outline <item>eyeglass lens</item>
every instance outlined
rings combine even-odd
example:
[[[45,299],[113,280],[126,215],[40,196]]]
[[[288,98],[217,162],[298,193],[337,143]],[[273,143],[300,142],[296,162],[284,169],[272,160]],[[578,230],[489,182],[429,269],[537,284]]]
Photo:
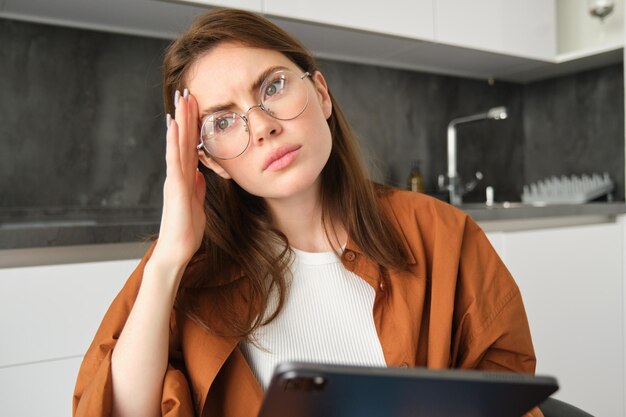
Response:
[[[230,111],[223,111],[211,114],[203,119],[201,131],[201,139],[205,148],[210,155],[219,159],[231,159],[240,155],[247,149],[250,139],[250,133],[248,128],[247,113],[257,107],[276,119],[283,120],[290,120],[299,116],[305,109],[308,103],[308,90],[304,79],[308,73],[301,76],[287,70],[279,70],[269,75],[261,85],[259,93],[259,105],[253,107],[243,115]]]

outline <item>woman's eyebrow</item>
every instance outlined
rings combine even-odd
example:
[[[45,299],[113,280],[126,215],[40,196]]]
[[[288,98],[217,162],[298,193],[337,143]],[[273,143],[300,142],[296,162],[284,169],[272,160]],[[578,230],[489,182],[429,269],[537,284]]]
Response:
[[[262,72],[259,75],[251,85],[250,90],[253,92],[259,90],[260,87],[265,79],[272,73],[279,70],[288,70],[288,68],[284,66],[273,66],[266,69]],[[228,109],[233,107],[234,103],[230,102],[226,103],[214,105],[203,110],[200,115],[201,119],[208,115],[212,114],[216,112]]]
[[[199,116],[200,119],[202,119],[206,116],[210,115],[214,113],[228,109],[233,107],[235,103],[229,102],[231,103],[226,103],[214,105],[203,110]]]
[[[272,66],[263,71],[257,78],[251,86],[250,89],[252,91],[257,91],[268,76],[272,73],[279,70],[287,70],[288,68],[284,66]]]

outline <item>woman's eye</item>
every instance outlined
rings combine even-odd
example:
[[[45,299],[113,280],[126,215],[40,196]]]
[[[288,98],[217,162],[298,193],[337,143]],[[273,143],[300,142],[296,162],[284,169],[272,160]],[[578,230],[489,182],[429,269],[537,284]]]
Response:
[[[231,115],[231,117],[225,116],[221,116],[223,117],[216,118],[214,122],[215,129],[216,133],[221,132],[226,130],[234,123],[234,119]]]
[[[265,87],[264,95],[264,99],[268,99],[278,94],[285,88],[286,81],[284,78],[280,78],[275,80]]]

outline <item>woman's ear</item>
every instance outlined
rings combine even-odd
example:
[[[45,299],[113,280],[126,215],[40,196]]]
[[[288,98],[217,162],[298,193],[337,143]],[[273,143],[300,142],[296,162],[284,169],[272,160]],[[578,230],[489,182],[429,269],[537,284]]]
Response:
[[[312,76],[317,94],[318,100],[325,118],[327,119],[331,116],[332,112],[332,102],[329,93],[327,84],[324,77],[320,71],[316,71]]]
[[[231,179],[232,177],[214,160],[209,156],[208,156],[204,150],[200,149],[198,152],[198,157],[202,164],[216,173],[216,174],[225,179]]]

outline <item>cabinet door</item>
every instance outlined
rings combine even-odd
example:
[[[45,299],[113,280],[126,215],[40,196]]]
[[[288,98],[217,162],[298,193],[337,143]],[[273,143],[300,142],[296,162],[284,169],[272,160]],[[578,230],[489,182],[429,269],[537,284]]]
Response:
[[[3,416],[11,416],[34,417],[38,416],[53,417],[71,417],[72,397],[78,371],[82,360],[82,357],[55,360],[16,366],[0,367],[0,400]]]
[[[314,1],[296,0],[265,0],[265,13],[279,17],[283,17],[362,30],[419,39],[432,40],[434,35],[433,26],[433,0],[390,0],[383,2],[378,1],[374,2],[321,0]]]
[[[623,0],[614,2],[614,10],[601,22],[596,18],[591,17],[585,0],[562,0],[557,2],[557,42],[560,59],[588,55],[606,50],[624,48],[624,9],[626,5]]]
[[[135,260],[113,261],[0,269],[0,378],[0,402],[3,406],[3,416],[40,416],[63,417],[70,416],[72,396],[78,370],[83,357],[109,305],[139,261]]]
[[[442,43],[482,50],[538,59],[556,59],[556,11],[555,0],[435,0],[435,40]]]
[[[622,225],[618,223],[506,233],[505,248],[505,262],[520,286],[531,328],[537,359],[537,373],[557,376],[561,388],[554,396],[599,416],[624,416],[624,359],[623,260],[624,250]]]
[[[0,336],[0,367],[26,364],[72,357],[81,357],[87,349],[109,305],[139,261],[134,260],[72,264],[0,269]]]

